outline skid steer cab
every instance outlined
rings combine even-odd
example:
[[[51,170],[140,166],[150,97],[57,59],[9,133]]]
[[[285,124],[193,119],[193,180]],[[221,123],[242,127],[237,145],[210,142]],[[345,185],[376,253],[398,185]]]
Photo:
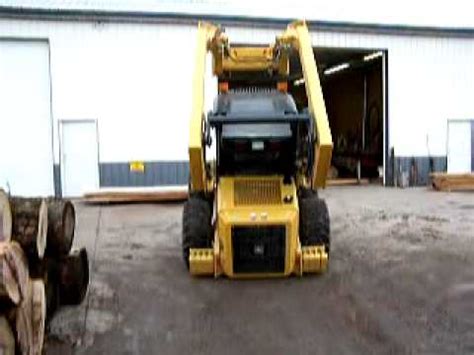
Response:
[[[326,202],[318,197],[317,188],[324,187],[331,158],[332,141],[315,61],[308,31],[304,22],[300,21],[289,25],[285,33],[270,47],[231,47],[221,28],[208,24],[199,24],[189,149],[190,169],[190,186],[189,197],[184,206],[182,245],[185,264],[193,275],[224,275],[235,278],[272,277],[324,272],[327,268],[330,249],[330,224]],[[289,56],[294,53],[299,55],[308,98],[308,109],[298,110],[288,89],[289,71]],[[218,78],[218,92],[213,109],[208,115],[203,115],[204,95],[205,58],[208,51],[212,52],[214,73]],[[211,131],[215,133],[215,164],[206,164],[206,150],[211,148],[209,136]]]

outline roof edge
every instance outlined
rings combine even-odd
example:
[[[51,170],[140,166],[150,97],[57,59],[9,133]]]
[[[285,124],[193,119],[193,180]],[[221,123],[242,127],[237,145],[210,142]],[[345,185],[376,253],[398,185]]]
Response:
[[[250,25],[262,28],[283,28],[296,19],[290,18],[278,18],[236,15],[204,14],[184,12],[159,12],[108,10],[78,9],[53,9],[22,7],[16,7],[0,5],[0,19],[16,19],[58,21],[111,22],[145,23],[162,23],[195,24],[199,21],[206,21],[218,23],[224,25],[241,26]],[[341,21],[306,20],[311,30],[326,31],[337,31],[380,34],[392,34],[426,36],[460,37],[465,38],[474,38],[474,28],[437,27],[393,24],[359,23],[355,22]]]

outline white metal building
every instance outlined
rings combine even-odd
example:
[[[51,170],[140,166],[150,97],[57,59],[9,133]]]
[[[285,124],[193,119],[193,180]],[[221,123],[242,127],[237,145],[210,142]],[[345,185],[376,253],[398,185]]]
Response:
[[[208,11],[209,6],[168,6],[164,10],[142,4],[140,8],[114,6],[113,2],[87,1],[64,5],[62,1],[0,1],[0,186],[22,195],[58,195],[75,196],[105,186],[142,186],[187,184],[187,146],[196,24],[199,19],[222,23],[233,43],[270,44],[290,20],[282,17],[231,15]],[[383,126],[383,167],[385,183],[390,185],[400,170],[416,167],[418,174],[416,183],[425,183],[428,170],[474,171],[474,26],[466,23],[462,27],[407,24],[376,24],[318,19],[301,13],[308,18],[315,52],[322,47],[334,65],[345,49],[365,55],[380,52],[381,104],[379,112]],[[131,171],[130,162],[144,162],[144,172]]]

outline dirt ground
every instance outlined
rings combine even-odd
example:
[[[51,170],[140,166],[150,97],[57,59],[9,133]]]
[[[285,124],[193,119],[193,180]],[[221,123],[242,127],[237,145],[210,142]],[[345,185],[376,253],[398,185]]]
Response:
[[[81,306],[64,308],[55,317],[50,325],[46,354],[310,354],[351,354],[384,353],[449,354],[474,353],[474,193],[438,193],[422,188],[403,190],[373,186],[329,188],[321,193],[327,201],[331,215],[332,249],[329,271],[325,275],[284,279],[237,281],[210,278],[196,279],[188,275],[182,261],[180,245],[182,204],[89,206],[77,203],[78,223],[75,245],[87,247],[90,256],[91,284],[87,298]]]

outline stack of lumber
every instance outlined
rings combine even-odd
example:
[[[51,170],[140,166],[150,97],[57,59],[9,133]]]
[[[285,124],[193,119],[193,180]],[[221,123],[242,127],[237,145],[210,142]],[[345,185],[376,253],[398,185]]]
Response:
[[[85,249],[77,251],[71,250],[74,237],[75,223],[75,208],[69,200],[9,197],[0,188],[0,354],[42,354],[46,324],[60,305],[79,304],[86,294],[89,278],[87,253]]]
[[[474,173],[459,174],[447,173],[432,173],[430,175],[432,183],[433,188],[437,190],[443,191],[468,190],[474,190]]]
[[[187,200],[188,195],[187,186],[168,186],[166,187],[151,187],[129,188],[104,189],[84,194],[84,201],[91,203],[121,203],[144,202],[170,202]]]

